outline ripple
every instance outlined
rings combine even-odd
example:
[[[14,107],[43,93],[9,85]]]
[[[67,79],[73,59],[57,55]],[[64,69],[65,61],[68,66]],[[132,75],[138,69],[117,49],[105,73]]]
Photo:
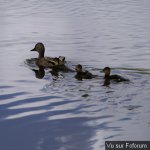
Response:
[[[17,93],[8,94],[0,95],[1,99],[0,104],[6,104],[10,102],[12,100],[8,100],[14,98],[21,95],[28,94],[25,92],[15,92]],[[4,87],[5,89],[6,87],[7,86]],[[9,87],[8,87],[7,88],[11,88]]]
[[[4,120],[12,119],[16,119],[20,118],[34,115],[41,114],[46,112],[46,110],[39,110],[37,111],[31,111],[20,113],[15,115],[11,115],[7,117],[4,118]]]

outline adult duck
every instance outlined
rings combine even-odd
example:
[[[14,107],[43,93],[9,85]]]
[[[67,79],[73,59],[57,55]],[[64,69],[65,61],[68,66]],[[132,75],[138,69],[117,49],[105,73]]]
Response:
[[[60,55],[57,59],[56,57],[54,58],[50,57],[46,57],[44,56],[45,52],[45,48],[44,44],[39,42],[40,43],[37,43],[33,49],[30,51],[37,51],[39,55],[38,56],[37,61],[36,59],[36,64],[41,67],[47,68],[51,68],[55,66],[64,65],[65,63],[65,57],[61,56]]]

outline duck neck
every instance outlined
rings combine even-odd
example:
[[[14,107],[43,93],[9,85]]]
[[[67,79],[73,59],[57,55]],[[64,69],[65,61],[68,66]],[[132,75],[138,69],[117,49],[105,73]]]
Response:
[[[38,59],[39,58],[40,59],[44,57],[44,51],[40,52],[39,53]]]
[[[104,78],[107,79],[110,77],[110,74],[105,74]]]
[[[76,72],[78,73],[76,74],[82,74],[82,70],[80,70]]]

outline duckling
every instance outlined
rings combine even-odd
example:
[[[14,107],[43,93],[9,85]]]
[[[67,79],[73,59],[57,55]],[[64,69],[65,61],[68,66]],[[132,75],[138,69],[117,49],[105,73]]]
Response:
[[[95,76],[91,74],[93,73],[91,73],[86,70],[87,71],[82,71],[82,65],[78,64],[75,68],[77,75],[76,73],[75,78],[79,80],[86,79],[91,79]]]
[[[39,54],[37,59],[36,62],[37,65],[45,68],[49,68],[50,66],[50,68],[57,65],[64,65],[65,61],[65,57],[61,56],[58,57],[60,58],[45,57],[44,58],[45,48],[44,44],[39,42],[40,43],[37,43],[33,49],[30,51],[37,51]]]
[[[101,71],[105,73],[104,79],[108,82],[108,81],[113,80],[117,82],[129,81],[129,79],[127,79],[119,75],[110,75],[111,69],[108,67],[106,67]]]

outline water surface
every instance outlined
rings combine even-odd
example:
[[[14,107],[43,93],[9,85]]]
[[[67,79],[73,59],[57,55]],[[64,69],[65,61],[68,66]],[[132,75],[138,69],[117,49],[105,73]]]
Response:
[[[141,1],[137,0],[110,0],[84,0],[86,1],[76,0],[72,1],[66,0],[59,1],[49,0],[40,1],[34,0],[32,1],[16,0],[11,1],[5,0],[0,1],[0,34],[1,32],[0,41],[0,71],[0,135],[0,149],[5,150],[84,150],[95,150],[104,149],[104,141],[109,140],[150,140],[150,136],[149,132],[150,128],[150,104],[149,100],[150,82],[150,50],[150,8],[149,10],[150,0],[145,0]],[[47,56],[57,56],[64,55],[73,68],[75,64],[81,63],[83,67],[99,77],[91,80],[87,80],[79,81],[74,78],[75,73],[66,73],[60,72],[58,77],[51,76],[49,69],[45,70],[45,76],[41,79],[36,78],[33,68],[25,63],[26,59],[37,57],[37,53],[29,52],[39,40],[45,44]],[[102,86],[103,82],[101,69],[108,65],[112,68],[112,73],[122,75],[130,79],[131,83],[111,83],[109,87]]]

